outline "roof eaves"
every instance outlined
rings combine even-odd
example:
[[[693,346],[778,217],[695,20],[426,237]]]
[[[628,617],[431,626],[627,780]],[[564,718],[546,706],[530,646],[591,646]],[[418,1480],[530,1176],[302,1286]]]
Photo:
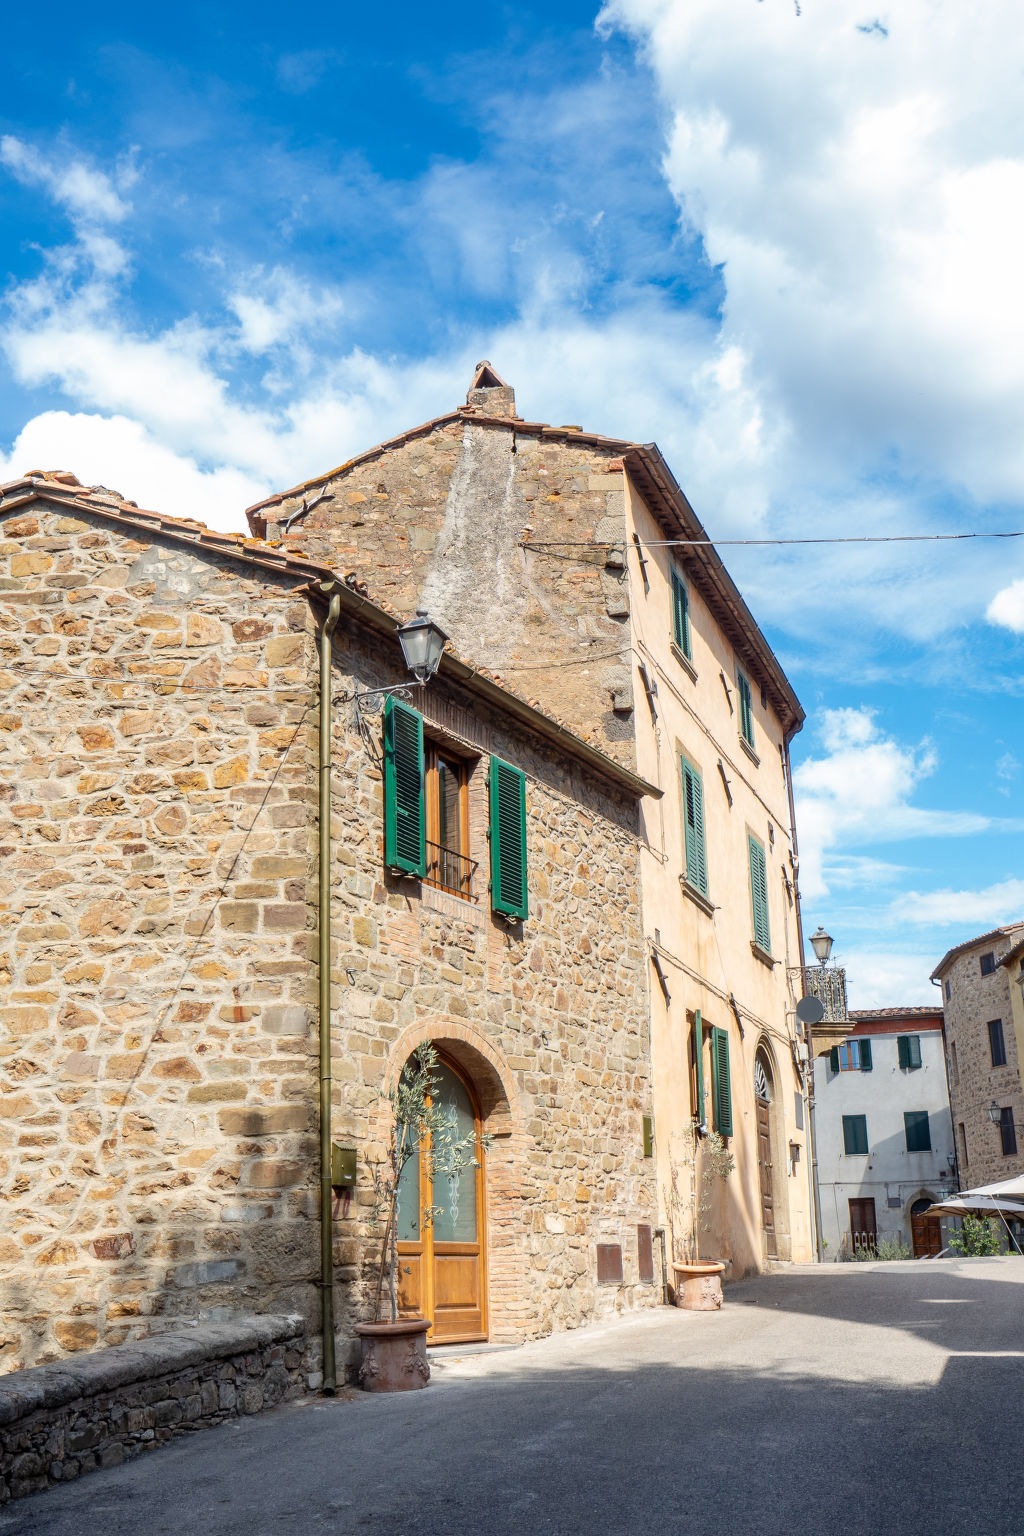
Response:
[[[1024,929],[1024,921],[995,929],[964,942],[948,950],[931,974],[930,979],[939,978],[948,965],[960,955],[984,943],[995,943],[1000,939]]]

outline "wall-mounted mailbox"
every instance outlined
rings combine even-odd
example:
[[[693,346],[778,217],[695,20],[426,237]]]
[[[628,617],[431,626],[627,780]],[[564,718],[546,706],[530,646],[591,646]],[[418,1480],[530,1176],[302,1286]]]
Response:
[[[332,1186],[336,1189],[354,1189],[356,1184],[357,1153],[355,1148],[343,1147],[335,1143],[332,1147]]]

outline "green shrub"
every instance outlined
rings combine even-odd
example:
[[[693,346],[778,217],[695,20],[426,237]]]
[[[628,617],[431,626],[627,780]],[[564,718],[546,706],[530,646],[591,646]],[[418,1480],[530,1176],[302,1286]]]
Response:
[[[950,1233],[949,1246],[952,1251],[961,1256],[989,1256],[999,1254],[1002,1248],[1001,1235],[994,1222],[984,1217],[976,1217],[969,1214],[963,1217],[960,1230]]]

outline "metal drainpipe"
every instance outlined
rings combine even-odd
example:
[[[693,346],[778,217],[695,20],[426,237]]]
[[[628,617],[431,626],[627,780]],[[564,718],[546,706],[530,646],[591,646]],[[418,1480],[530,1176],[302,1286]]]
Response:
[[[808,1168],[816,1258],[819,1263],[823,1262],[822,1229],[816,1139],[814,1084],[814,1056],[811,1044],[810,1026],[805,1026],[808,1057],[806,1072],[806,1093],[809,1149]],[[806,993],[805,958],[798,873],[799,861],[790,753],[790,744],[795,731],[784,735],[785,772],[790,816],[790,825],[794,863],[794,898],[798,945],[800,960],[802,992]]]
[[[336,1386],[335,1334],[333,1296],[332,1129],[331,1023],[330,924],[331,825],[331,740],[332,708],[331,685],[332,635],[339,619],[341,599],[337,592],[330,599],[329,609],[320,632],[319,719],[319,878],[318,911],[319,1036],[320,1055],[319,1072],[321,1268],[320,1272],[323,1375],[323,1392],[333,1396]]]

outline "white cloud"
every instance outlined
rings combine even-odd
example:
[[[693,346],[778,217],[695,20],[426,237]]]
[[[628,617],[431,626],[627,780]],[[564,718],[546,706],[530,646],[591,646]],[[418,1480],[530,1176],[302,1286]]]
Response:
[[[88,164],[79,156],[60,155],[48,158],[36,148],[13,136],[0,136],[0,163],[24,184],[41,186],[78,221],[89,223],[120,222],[129,214],[130,206],[120,195],[134,182],[136,173],[130,161],[123,162],[114,178]]]
[[[801,890],[806,899],[815,900],[829,893],[829,864],[834,851],[844,854],[852,846],[923,837],[965,836],[990,828],[991,818],[971,812],[928,809],[913,805],[911,797],[919,784],[934,772],[938,762],[933,746],[926,740],[909,747],[882,732],[871,709],[824,710],[820,712],[818,730],[825,752],[802,762],[793,772],[801,853]]]
[[[22,431],[8,455],[0,454],[0,482],[17,478],[30,470],[71,469],[85,485],[102,484],[147,509],[198,519],[219,530],[246,531],[241,510],[266,495],[272,486],[224,465],[204,472],[191,457],[177,454],[151,437],[139,423],[121,416],[108,417],[53,411],[34,417]]]
[[[994,596],[986,611],[986,616],[990,623],[1007,628],[1015,633],[1024,634],[1024,579],[1017,579]]]
[[[848,1005],[853,1010],[900,1006],[941,1006],[940,992],[929,981],[930,974],[942,954],[921,951],[896,953],[874,949],[853,949],[838,958],[846,968]]]
[[[961,890],[945,889],[923,893],[913,890],[905,892],[889,905],[888,916],[891,922],[961,928],[967,933],[986,930],[1024,919],[1024,878],[1010,878],[978,890]]]
[[[980,499],[1024,496],[1024,308],[1019,301],[1019,276],[1024,260],[1024,135],[1015,105],[1024,58],[1024,35],[1013,0],[993,0],[980,13],[952,0],[905,0],[883,34],[862,32],[864,9],[852,0],[802,7],[745,0],[608,0],[601,24],[624,28],[640,41],[670,115],[664,168],[687,225],[702,235],[710,262],[722,265],[725,280],[724,341],[743,350],[768,418],[782,418],[791,428],[788,451],[776,457],[768,488],[783,496],[793,475],[866,472],[890,455],[906,471],[943,477]]]

